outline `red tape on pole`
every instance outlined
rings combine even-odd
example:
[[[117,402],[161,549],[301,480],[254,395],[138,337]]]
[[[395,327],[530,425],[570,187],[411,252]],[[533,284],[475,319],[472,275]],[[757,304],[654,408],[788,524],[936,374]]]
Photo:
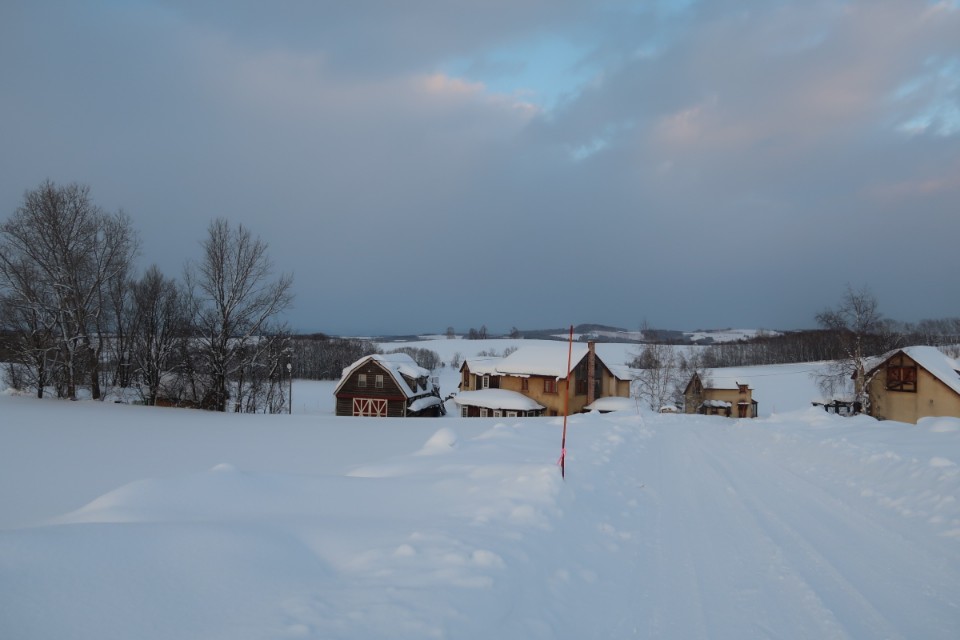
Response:
[[[561,469],[561,475],[565,479],[565,462],[566,448],[567,420],[569,412],[570,382],[573,334],[574,328],[572,324],[569,331],[568,350],[568,357],[565,394],[564,401],[564,414],[562,440],[561,454],[558,463]]]

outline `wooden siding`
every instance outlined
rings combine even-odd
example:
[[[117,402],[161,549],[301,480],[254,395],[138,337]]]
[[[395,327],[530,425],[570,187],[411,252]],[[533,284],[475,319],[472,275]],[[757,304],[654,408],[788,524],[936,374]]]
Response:
[[[390,373],[375,360],[370,360],[352,372],[347,380],[343,382],[337,393],[336,416],[353,416],[353,398],[357,397],[368,398],[386,398],[388,402],[388,417],[404,417],[407,404],[406,395],[397,384]],[[383,375],[383,388],[376,388],[376,375]],[[366,375],[367,383],[365,387],[360,387],[358,381],[361,374]]]

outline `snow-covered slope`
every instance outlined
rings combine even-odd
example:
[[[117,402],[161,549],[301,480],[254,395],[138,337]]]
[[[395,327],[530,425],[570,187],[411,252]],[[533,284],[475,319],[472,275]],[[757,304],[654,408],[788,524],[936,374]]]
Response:
[[[913,425],[831,416],[814,409],[757,420],[626,413],[578,415],[569,420],[566,481],[556,468],[561,426],[559,419],[365,419],[324,416],[224,416],[194,411],[0,397],[0,638],[629,638],[955,638],[960,621],[960,419],[936,419]]]

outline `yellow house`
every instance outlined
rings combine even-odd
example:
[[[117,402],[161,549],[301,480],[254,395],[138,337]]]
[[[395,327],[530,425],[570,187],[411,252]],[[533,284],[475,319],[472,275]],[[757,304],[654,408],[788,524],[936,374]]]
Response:
[[[576,343],[572,346],[570,376],[568,380],[568,344],[558,342],[554,344],[541,344],[521,348],[506,357],[468,360],[461,366],[460,392],[478,392],[486,390],[504,390],[514,392],[534,401],[543,415],[563,415],[566,394],[569,386],[569,414],[578,413],[597,399],[610,396],[629,397],[630,380],[627,375],[606,365],[596,353],[595,343]],[[463,396],[464,402],[457,401],[464,416],[481,415],[492,415],[494,411],[509,411],[517,408],[495,407],[485,401],[488,412],[475,413],[466,402],[471,398],[478,400],[482,397],[472,393]],[[492,400],[496,394],[488,394]]]
[[[753,392],[748,383],[742,382],[742,377],[737,375],[736,370],[714,369],[705,371],[703,377],[698,373],[694,373],[684,390],[684,413],[692,414],[717,415],[742,418],[755,418],[758,414],[758,402],[751,397]]]
[[[916,424],[923,417],[945,416],[960,417],[960,362],[929,346],[912,346],[893,351],[883,356],[880,362],[866,373],[869,415],[881,420],[892,420]]]

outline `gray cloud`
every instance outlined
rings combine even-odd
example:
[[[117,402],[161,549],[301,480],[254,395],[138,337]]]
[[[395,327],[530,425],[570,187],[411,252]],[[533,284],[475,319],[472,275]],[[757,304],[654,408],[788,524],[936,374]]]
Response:
[[[0,8],[0,118],[4,122],[0,169],[0,211],[12,212],[24,191],[45,179],[90,183],[98,203],[128,211],[143,234],[143,259],[174,275],[196,250],[209,220],[220,215],[248,225],[270,243],[277,268],[296,274],[297,303],[289,319],[296,328],[350,333],[441,330],[448,325],[505,328],[593,321],[636,327],[642,317],[666,326],[803,326],[838,297],[846,282],[871,284],[888,315],[904,319],[957,314],[956,245],[959,230],[960,150],[949,107],[960,104],[960,11],[951,5],[919,2],[709,3],[634,9],[628,2],[593,5],[534,1],[505,3],[291,3],[265,8],[258,3],[146,2],[130,6],[19,3]],[[451,58],[483,60],[493,51],[546,33],[579,43],[594,77],[550,111],[440,72]]]

